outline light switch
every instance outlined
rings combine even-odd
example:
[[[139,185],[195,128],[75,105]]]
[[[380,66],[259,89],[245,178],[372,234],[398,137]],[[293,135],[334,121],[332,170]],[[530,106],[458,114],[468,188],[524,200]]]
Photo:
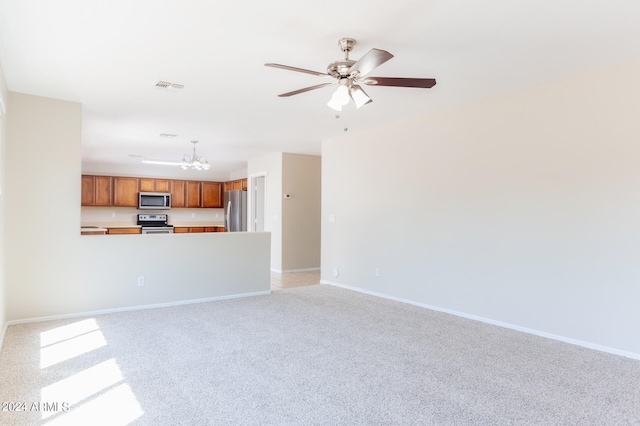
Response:
[[[336,222],[336,218],[335,214],[329,214],[329,221],[330,223],[334,223]]]

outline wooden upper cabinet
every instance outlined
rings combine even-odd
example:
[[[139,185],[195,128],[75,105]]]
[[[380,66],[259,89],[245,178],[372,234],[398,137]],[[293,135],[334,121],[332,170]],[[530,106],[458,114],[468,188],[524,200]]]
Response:
[[[202,182],[202,207],[207,208],[219,208],[223,207],[223,197],[222,184],[217,182]]]
[[[186,208],[194,208],[201,207],[201,203],[202,199],[201,194],[201,182],[197,181],[186,181]]]
[[[88,176],[82,175],[82,181],[81,206],[91,206],[95,205],[95,176]]]
[[[81,206],[111,206],[112,202],[112,178],[108,176],[98,176],[82,175],[82,185]]]
[[[113,177],[113,206],[120,207],[138,207],[138,178],[124,177]]]
[[[227,192],[233,190],[247,190],[248,188],[248,180],[246,177],[245,179],[241,179],[232,181],[225,182],[224,185],[224,191]]]
[[[180,208],[186,207],[186,181],[178,180],[171,180],[170,183],[171,203],[171,207]]]
[[[170,192],[170,184],[168,179],[139,178],[139,188],[140,192]]]
[[[111,206],[112,202],[112,190],[113,192],[112,178],[108,176],[95,176],[96,189],[95,206]]]
[[[240,184],[242,180],[223,183],[219,182],[128,177],[121,177],[82,175],[82,183],[81,206],[90,206],[138,207],[138,192],[166,192],[171,194],[171,207],[178,208],[223,208],[223,190],[232,190],[238,181]]]
[[[139,181],[139,188],[140,192],[154,192],[155,190],[155,179],[147,178],[140,178]]]
[[[170,181],[167,179],[155,179],[155,191],[158,192],[170,192]]]

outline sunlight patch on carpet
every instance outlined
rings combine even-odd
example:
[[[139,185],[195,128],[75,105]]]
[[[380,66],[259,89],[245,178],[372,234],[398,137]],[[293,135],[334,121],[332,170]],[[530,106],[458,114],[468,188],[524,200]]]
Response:
[[[126,381],[114,357],[70,375],[40,389],[40,403],[37,411],[41,411],[41,418],[48,421],[44,424],[48,426],[77,424],[82,425],[103,423],[115,426],[126,426],[144,414],[140,404],[131,388]],[[96,320],[92,318],[48,330],[40,334],[40,368],[45,369],[86,354],[103,347],[107,346],[107,342]]]

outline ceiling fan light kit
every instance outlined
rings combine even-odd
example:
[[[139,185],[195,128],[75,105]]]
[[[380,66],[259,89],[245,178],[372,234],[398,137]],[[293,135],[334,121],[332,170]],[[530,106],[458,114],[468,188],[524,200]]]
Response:
[[[366,77],[371,71],[391,59],[393,55],[386,51],[374,48],[357,61],[349,59],[349,53],[357,41],[352,38],[342,38],[337,42],[344,53],[344,59],[331,62],[327,68],[327,73],[320,72],[273,63],[266,63],[265,66],[310,74],[317,76],[333,78],[337,81],[330,83],[324,83],[277,95],[281,97],[287,97],[328,86],[338,84],[337,88],[327,105],[335,110],[339,111],[353,99],[357,109],[373,101],[365,92],[359,84],[396,87],[431,88],[436,84],[436,80],[432,78],[406,78],[384,77]]]

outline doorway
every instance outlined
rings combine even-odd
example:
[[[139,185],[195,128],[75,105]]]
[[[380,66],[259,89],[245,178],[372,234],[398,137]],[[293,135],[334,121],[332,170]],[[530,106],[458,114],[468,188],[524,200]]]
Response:
[[[263,232],[265,229],[265,215],[266,193],[266,173],[252,176],[250,181],[251,187],[251,225],[250,230],[256,232]]]

